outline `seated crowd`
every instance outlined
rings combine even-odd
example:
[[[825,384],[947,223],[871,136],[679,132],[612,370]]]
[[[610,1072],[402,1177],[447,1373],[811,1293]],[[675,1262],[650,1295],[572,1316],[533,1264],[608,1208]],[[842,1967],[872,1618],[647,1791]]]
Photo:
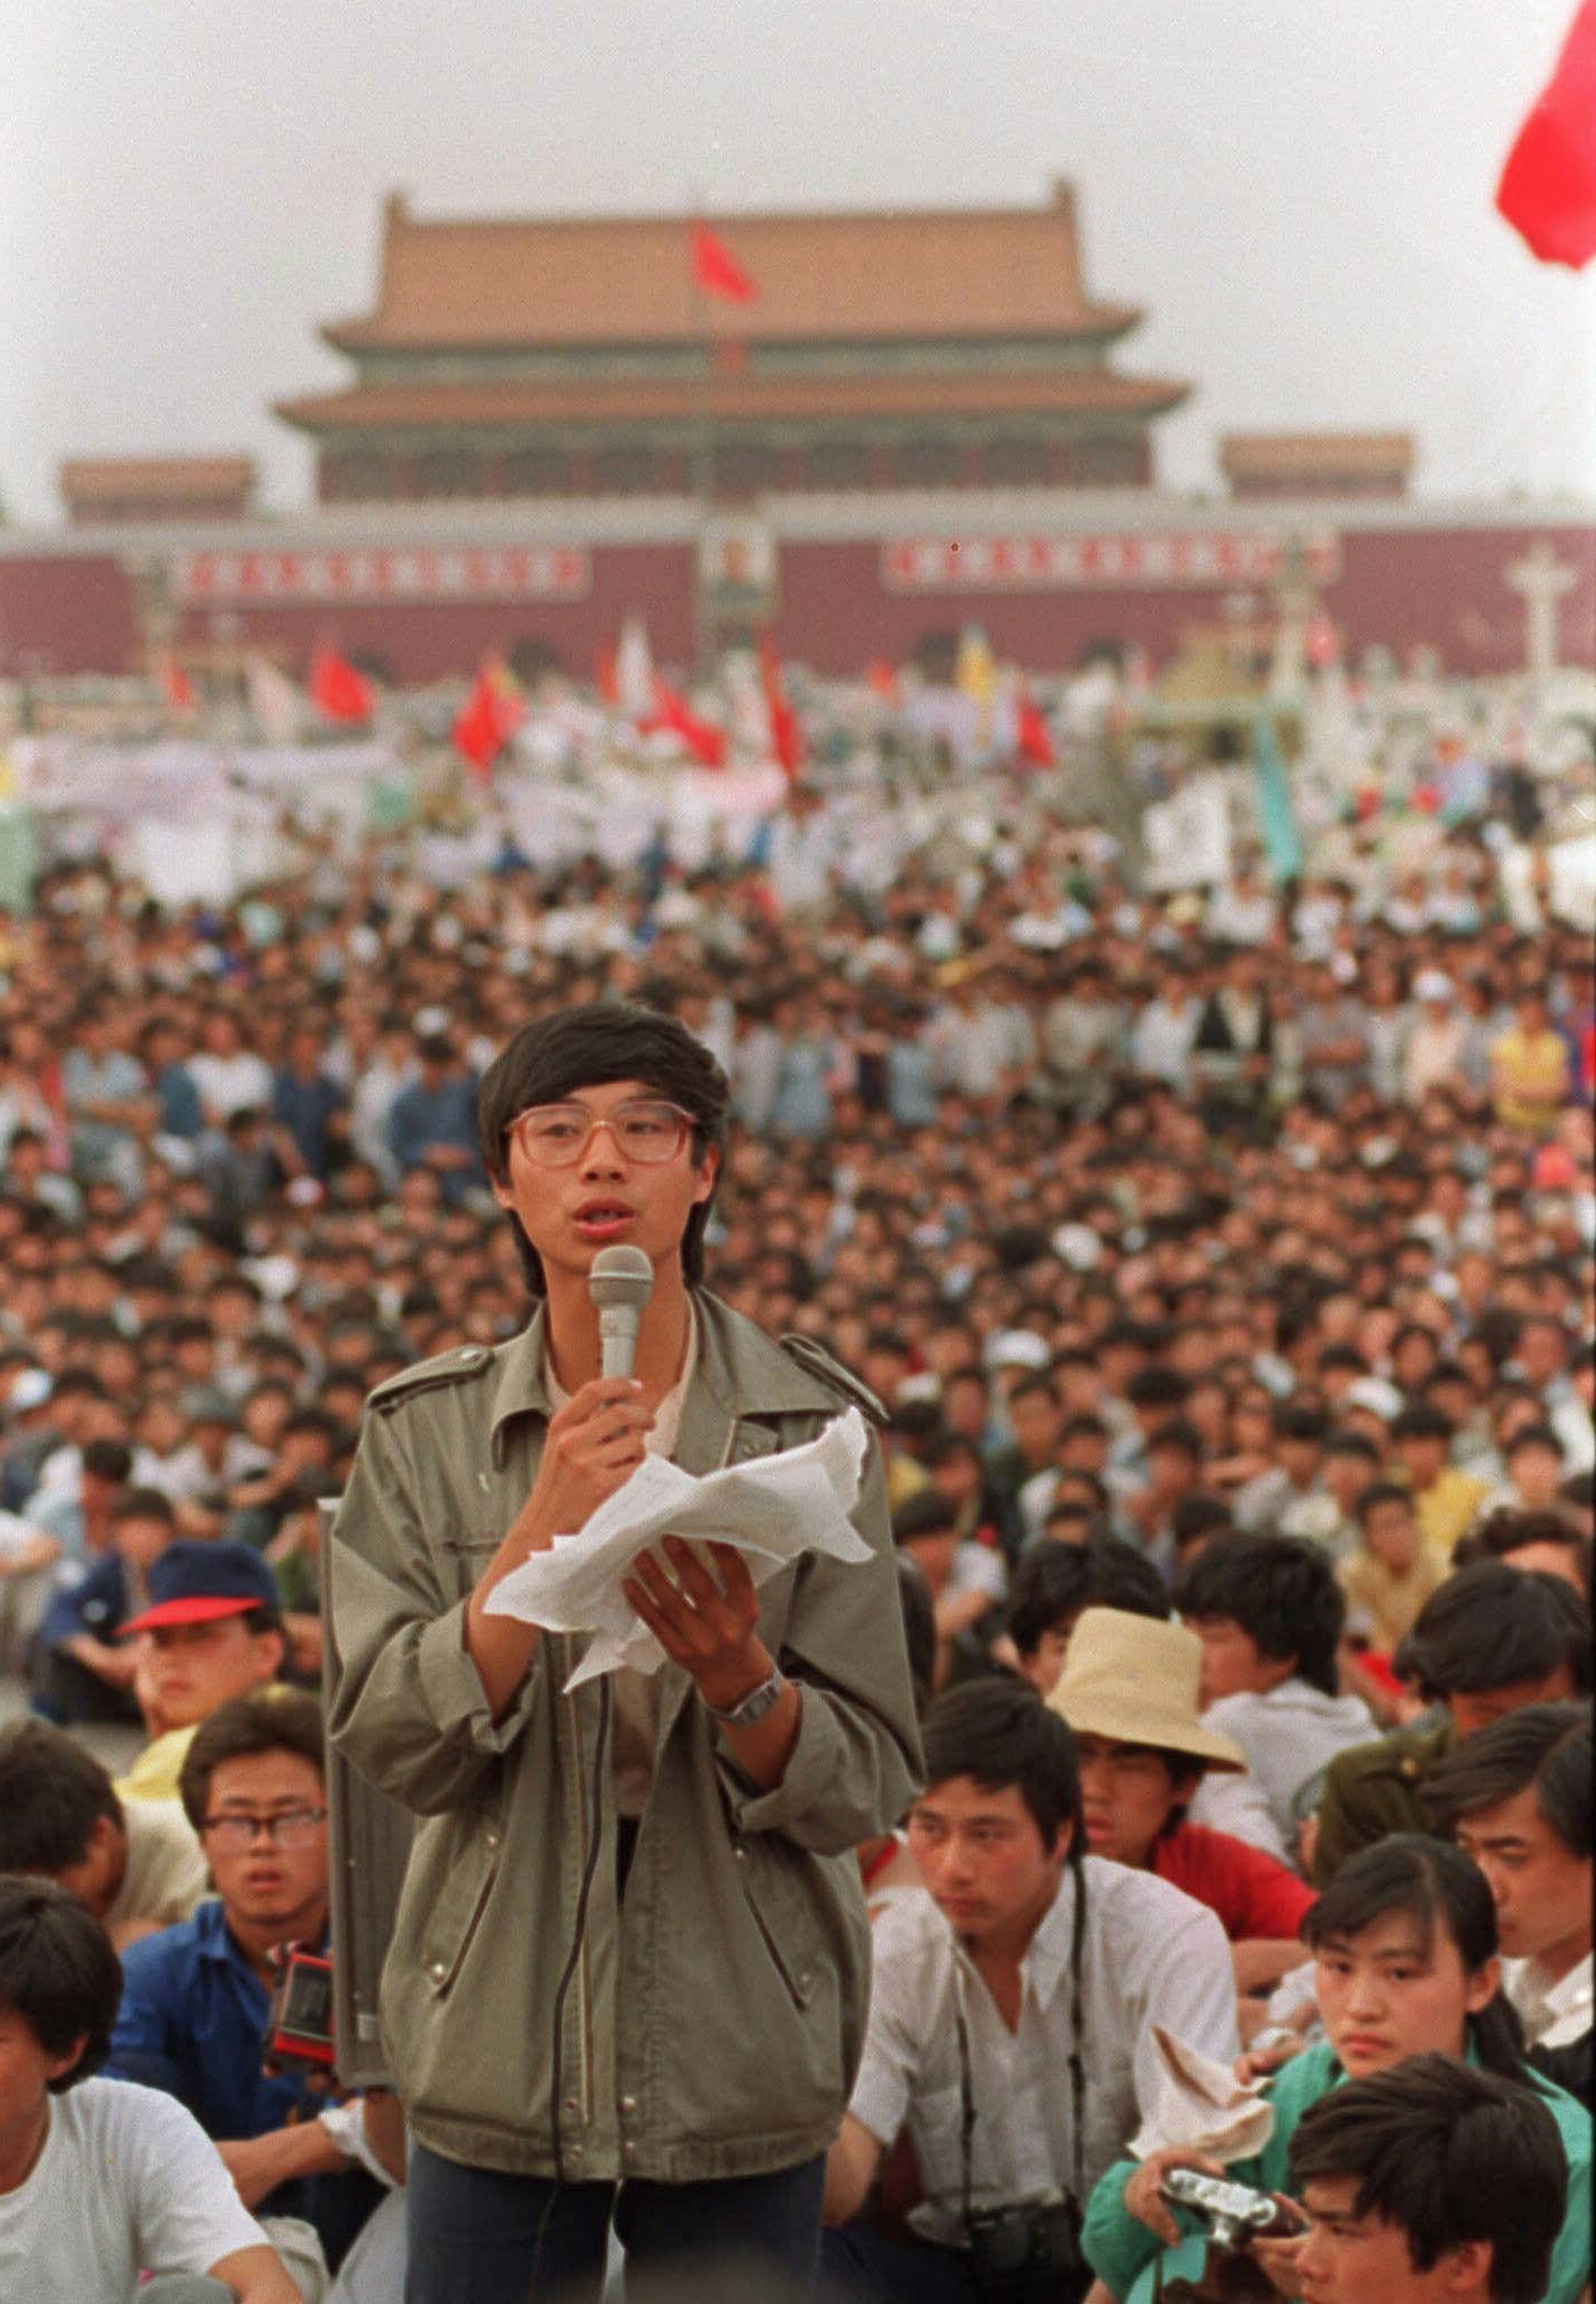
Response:
[[[433,1350],[511,1334],[525,1315],[515,1249],[476,1167],[473,1082],[494,1041],[541,1004],[621,992],[671,1006],[725,1056],[741,1113],[711,1232],[715,1288],[764,1326],[822,1341],[877,1393],[908,1636],[923,1702],[927,1782],[897,1834],[858,1851],[874,1929],[873,2004],[853,2100],[828,2161],[826,2277],[838,2298],[1151,2297],[1202,2272],[1203,2236],[1165,2187],[1182,2164],[1299,2204],[1257,2254],[1283,2295],[1574,2304],[1590,2282],[1592,1462],[1592,970],[1578,940],[1459,913],[1442,935],[1333,887],[1294,911],[1242,871],[1227,898],[1262,928],[1231,941],[1126,887],[1043,824],[1018,870],[947,877],[914,853],[885,889],[832,877],[784,910],[756,869],[609,886],[595,867],[553,883],[514,864],[445,898],[400,851],[234,912],[173,917],[129,901],[97,944],[98,868],[66,871],[0,944],[0,1641],[29,1707],[0,1734],[0,2288],[61,2263],[87,2300],[229,2294],[259,2304],[390,2292],[359,2281],[406,2170],[402,2106],[377,2090],[346,2099],[277,2038],[272,1998],[290,1947],[325,1951],[329,1916],[318,1506],[342,1487],[369,1388]]]

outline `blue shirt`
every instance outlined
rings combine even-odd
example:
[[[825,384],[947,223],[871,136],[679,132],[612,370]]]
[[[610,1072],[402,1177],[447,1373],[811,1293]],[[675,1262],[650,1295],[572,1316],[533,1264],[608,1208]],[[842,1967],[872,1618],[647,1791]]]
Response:
[[[260,2067],[269,2005],[268,1994],[227,1928],[219,1900],[202,1902],[190,1919],[131,1944],[122,1955],[124,1987],[106,2070],[110,2076],[157,2087],[180,2099],[216,2142],[228,2142],[273,2132],[295,2117],[314,2118],[323,2101],[297,2072],[268,2077]],[[331,2264],[341,2255],[380,2192],[364,2171],[358,2170],[287,2181],[255,2205],[254,2214],[303,2215],[320,2232]]]

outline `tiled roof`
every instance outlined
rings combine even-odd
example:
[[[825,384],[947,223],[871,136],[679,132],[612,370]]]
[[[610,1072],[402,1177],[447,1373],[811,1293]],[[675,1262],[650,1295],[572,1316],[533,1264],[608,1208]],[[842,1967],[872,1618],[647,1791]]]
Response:
[[[1341,473],[1349,477],[1410,472],[1415,455],[1414,436],[1408,433],[1325,432],[1278,434],[1238,433],[1221,436],[1220,464],[1229,476],[1237,477]]]
[[[1178,406],[1190,389],[1185,383],[1122,377],[1104,370],[1068,370],[1054,374],[888,375],[836,379],[716,376],[708,386],[688,380],[622,380],[564,384],[511,382],[455,385],[364,385],[275,403],[278,415],[310,432],[365,428],[443,428],[702,419],[706,414],[717,421],[849,419],[873,417],[1017,416],[1122,411],[1142,416]]]
[[[1083,284],[1072,187],[1059,182],[1050,203],[1034,208],[767,214],[714,217],[711,226],[758,287],[754,301],[728,305],[695,291],[689,252],[690,220],[681,216],[418,219],[398,194],[388,200],[377,308],[370,315],[333,324],[322,333],[342,350],[532,343],[640,344],[718,336],[753,341],[1123,333],[1141,317],[1136,308],[1093,303]]]
[[[249,496],[257,477],[254,460],[246,456],[171,456],[69,460],[61,464],[59,477],[62,494],[71,504],[113,500],[169,501],[175,506],[189,501]]]

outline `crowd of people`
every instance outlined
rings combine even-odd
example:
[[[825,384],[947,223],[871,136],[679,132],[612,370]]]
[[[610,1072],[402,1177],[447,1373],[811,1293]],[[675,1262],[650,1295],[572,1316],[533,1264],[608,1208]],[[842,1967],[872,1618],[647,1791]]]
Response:
[[[723,1068],[730,1104],[704,1240],[714,1295],[873,1414],[924,1751],[923,1790],[858,1843],[874,1978],[849,2105],[825,2163],[826,2275],[841,2297],[1146,2296],[1202,2271],[1203,2241],[1164,2190],[1179,2165],[1307,2201],[1308,2224],[1256,2245],[1279,2291],[1330,2304],[1443,2292],[1365,2269],[1467,2259],[1482,2304],[1573,2304],[1590,2283],[1591,1655],[1596,971],[1588,938],[1501,871],[1484,785],[1417,848],[1376,812],[1331,830],[1282,884],[1241,829],[1224,877],[1161,893],[1102,825],[1076,821],[1036,775],[1009,782],[995,815],[966,823],[840,766],[791,792],[745,852],[534,866],[504,830],[469,877],[428,876],[425,836],[283,826],[275,876],[225,905],[158,906],[97,853],[54,863],[28,911],[0,918],[0,1632],[30,1715],[1,1733],[0,2053],[20,2037],[28,2081],[0,2111],[0,2267],[21,2266],[44,2230],[85,2296],[129,2294],[137,2271],[211,2273],[250,2304],[394,2294],[407,2170],[403,2105],[375,2088],[347,2102],[279,2036],[282,1948],[324,1945],[328,1920],[323,1504],[350,1488],[369,1396],[415,1365],[511,1348],[528,1320],[525,1224],[481,1107],[489,1063],[527,1021],[587,1003],[676,1018]],[[199,2181],[190,2131],[119,2146],[130,2083],[187,2106],[224,2181]],[[143,2190],[122,2221],[95,2206],[106,2154]],[[95,1753],[107,1733],[134,1747],[114,1782]]]

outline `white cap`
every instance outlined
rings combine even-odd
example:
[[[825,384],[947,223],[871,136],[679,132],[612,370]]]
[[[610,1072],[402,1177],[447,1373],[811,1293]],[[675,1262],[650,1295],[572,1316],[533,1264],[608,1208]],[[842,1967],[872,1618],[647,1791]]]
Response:
[[[1414,982],[1414,995],[1421,1002],[1449,1003],[1455,995],[1455,987],[1450,978],[1440,970],[1425,969],[1419,972]]]
[[[1048,1365],[1051,1356],[1047,1341],[1031,1331],[1015,1329],[999,1332],[988,1341],[984,1354],[988,1368],[1022,1368],[1040,1370]]]
[[[21,1414],[43,1405],[50,1399],[53,1390],[52,1379],[44,1369],[29,1368],[21,1371],[13,1381],[6,1399],[6,1407],[13,1414]]]

